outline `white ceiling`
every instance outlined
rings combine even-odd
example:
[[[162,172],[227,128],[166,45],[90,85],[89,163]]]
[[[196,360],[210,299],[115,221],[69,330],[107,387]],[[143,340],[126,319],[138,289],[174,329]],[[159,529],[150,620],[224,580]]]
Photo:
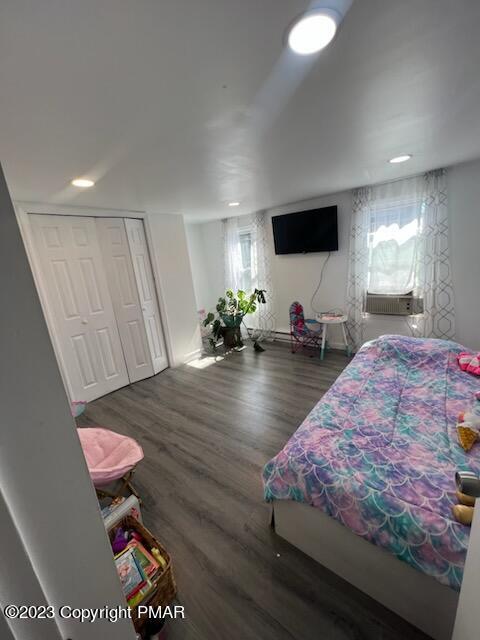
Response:
[[[332,45],[314,58],[296,56],[283,47],[284,29],[309,3],[301,0],[2,0],[0,4],[0,155],[13,197],[19,200],[183,214],[193,221],[239,214],[480,157],[480,2],[476,0],[355,0]],[[83,174],[98,180],[95,188],[82,192],[69,186],[70,179]],[[402,165],[387,164],[389,157],[412,152],[413,160]],[[241,206],[233,210],[225,206],[229,200],[240,200]]]

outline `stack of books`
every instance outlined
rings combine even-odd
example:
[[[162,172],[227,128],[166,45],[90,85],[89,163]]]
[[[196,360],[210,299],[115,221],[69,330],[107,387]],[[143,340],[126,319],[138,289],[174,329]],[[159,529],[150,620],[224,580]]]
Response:
[[[155,587],[155,579],[161,568],[159,563],[145,548],[138,540],[133,539],[122,552],[115,556],[115,562],[125,596],[129,606],[134,607],[143,601],[147,596],[151,594]]]

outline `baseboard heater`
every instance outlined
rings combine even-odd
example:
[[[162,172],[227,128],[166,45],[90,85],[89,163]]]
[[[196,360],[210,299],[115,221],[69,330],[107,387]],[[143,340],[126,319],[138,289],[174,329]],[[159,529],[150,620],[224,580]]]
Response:
[[[399,315],[403,316],[414,315],[423,313],[423,300],[415,296],[411,293],[403,295],[391,295],[367,293],[364,310],[367,313],[385,315]]]

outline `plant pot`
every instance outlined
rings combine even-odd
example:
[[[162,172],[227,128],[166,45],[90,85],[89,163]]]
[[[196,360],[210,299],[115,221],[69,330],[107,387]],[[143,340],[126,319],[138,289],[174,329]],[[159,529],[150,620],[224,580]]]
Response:
[[[219,314],[222,321],[227,328],[233,328],[240,327],[244,316],[240,314],[235,315],[227,314]]]
[[[228,327],[226,326],[221,328],[221,334],[223,338],[225,348],[231,348],[242,347],[243,345],[240,328],[239,326],[233,327]]]

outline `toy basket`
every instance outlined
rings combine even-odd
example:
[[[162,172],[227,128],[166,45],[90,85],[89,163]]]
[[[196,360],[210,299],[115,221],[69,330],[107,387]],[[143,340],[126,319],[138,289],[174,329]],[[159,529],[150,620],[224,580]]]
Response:
[[[137,531],[142,537],[145,542],[146,547],[151,548],[156,547],[166,562],[166,564],[162,571],[156,576],[153,582],[154,588],[152,592],[139,604],[153,606],[153,607],[170,605],[176,595],[176,585],[173,573],[171,557],[163,545],[137,520],[131,516],[126,516],[108,533],[111,541],[114,535],[114,529],[118,526]],[[139,633],[149,618],[146,617],[138,618],[138,605],[132,608],[132,618],[136,631]]]

